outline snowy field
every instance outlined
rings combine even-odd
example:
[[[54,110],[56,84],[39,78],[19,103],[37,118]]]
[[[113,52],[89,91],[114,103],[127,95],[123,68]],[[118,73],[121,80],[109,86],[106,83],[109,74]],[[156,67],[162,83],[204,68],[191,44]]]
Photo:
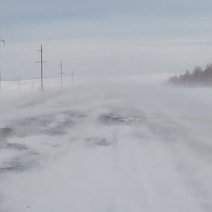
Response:
[[[47,80],[46,91],[42,93],[38,90],[39,84],[36,80],[17,82],[3,82],[0,97],[0,212],[148,212],[212,212],[212,206],[212,88],[178,88],[168,87],[163,84],[164,76],[156,75],[124,78],[90,79],[75,79],[74,86],[70,80],[66,80],[62,92],[57,81]]]

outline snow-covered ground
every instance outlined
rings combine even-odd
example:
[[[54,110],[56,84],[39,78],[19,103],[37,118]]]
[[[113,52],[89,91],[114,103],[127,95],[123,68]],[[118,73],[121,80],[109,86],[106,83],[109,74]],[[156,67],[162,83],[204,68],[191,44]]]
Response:
[[[140,78],[136,77],[87,80],[81,79],[69,86],[69,80],[61,91],[54,81],[44,94],[38,91],[38,82],[22,82],[21,88],[16,83],[13,87],[6,83],[0,97],[0,212],[7,212],[120,212],[212,212],[212,112],[212,88],[178,88],[168,87],[162,84],[163,77],[141,76]]]

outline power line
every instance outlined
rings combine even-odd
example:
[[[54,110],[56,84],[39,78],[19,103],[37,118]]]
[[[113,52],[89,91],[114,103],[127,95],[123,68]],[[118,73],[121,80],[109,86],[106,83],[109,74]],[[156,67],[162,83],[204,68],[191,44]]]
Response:
[[[59,65],[60,69],[60,78],[61,90],[63,86],[63,66],[62,59]]]
[[[1,92],[2,85],[2,81],[1,68],[1,64],[0,67],[0,90]],[[0,39],[0,43],[1,41],[3,43],[3,47],[5,47],[5,40]]]
[[[47,62],[43,61],[43,47],[41,43],[41,46],[39,50],[38,50],[40,53],[40,61],[36,61],[36,63],[40,63],[40,67],[41,75],[40,80],[41,78],[41,91],[44,91],[44,87],[43,72],[43,64]]]

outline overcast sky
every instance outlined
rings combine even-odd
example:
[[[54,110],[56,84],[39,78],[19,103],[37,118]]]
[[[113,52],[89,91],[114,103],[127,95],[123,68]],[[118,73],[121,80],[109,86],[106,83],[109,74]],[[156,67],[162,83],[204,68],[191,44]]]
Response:
[[[6,40],[6,47],[1,49],[0,61],[3,78],[8,79],[35,77],[39,77],[39,66],[34,62],[40,58],[37,50],[42,42],[44,49],[44,56],[47,63],[45,67],[45,72],[46,76],[57,76],[59,60],[63,60],[65,72],[69,75],[73,70],[76,74],[83,75],[106,75],[151,73],[174,72],[182,72],[187,69],[191,69],[196,65],[205,65],[212,62],[212,26],[211,22],[212,18],[212,1],[208,0],[111,0],[104,1],[98,0],[38,0],[34,1],[30,0],[0,0],[0,38]]]

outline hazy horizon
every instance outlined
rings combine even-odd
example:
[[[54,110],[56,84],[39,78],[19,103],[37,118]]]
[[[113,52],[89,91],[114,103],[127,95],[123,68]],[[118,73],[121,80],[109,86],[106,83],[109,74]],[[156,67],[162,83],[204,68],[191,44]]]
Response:
[[[2,68],[2,79],[33,78],[39,77],[39,66],[35,63],[39,58],[39,53],[37,52],[42,42],[44,49],[44,58],[48,64],[45,67],[45,75],[49,77],[57,76],[59,70],[58,64],[62,59],[64,63],[64,71],[68,76],[73,72],[83,75],[134,75],[146,73],[179,73],[198,65],[204,66],[212,61],[210,56],[212,53],[212,28],[210,23],[211,17],[210,9],[212,4],[209,0],[200,1],[167,1],[163,0],[155,1],[136,0],[130,1],[122,1],[118,0],[114,1],[100,2],[96,0],[85,1],[81,0],[44,1],[37,0],[36,2],[8,0],[10,1],[2,1],[0,12],[0,38],[6,40],[6,47],[1,49],[0,61]]]

